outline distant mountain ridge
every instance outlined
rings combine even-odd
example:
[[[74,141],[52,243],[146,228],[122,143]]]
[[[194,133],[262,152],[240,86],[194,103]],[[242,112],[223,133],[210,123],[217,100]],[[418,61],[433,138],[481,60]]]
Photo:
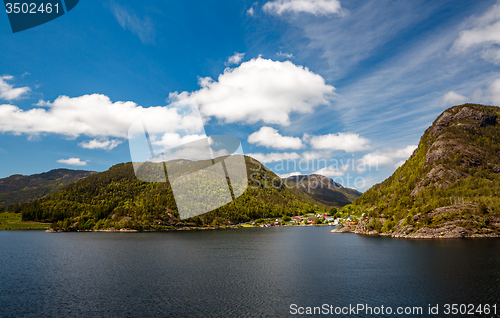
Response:
[[[347,188],[336,182],[331,178],[322,175],[314,174],[310,175],[301,175],[291,176],[283,179],[287,186],[291,188],[293,192],[297,195],[326,206],[339,207],[350,204],[363,194],[355,189]]]
[[[63,169],[55,169],[50,171],[42,173],[30,175],[28,176],[17,174],[4,178],[0,179],[0,204],[7,208],[9,206],[16,203],[22,203],[34,200],[56,192],[65,187],[77,181],[96,173],[92,171]]]
[[[500,236],[500,200],[498,196],[500,185],[500,125],[498,121],[500,114],[500,107],[474,104],[465,104],[445,110],[424,133],[417,148],[409,159],[391,176],[383,182],[372,187],[353,203],[352,211],[366,211],[368,217],[361,222],[355,230],[359,233],[383,233],[397,237],[411,237],[420,238]]]

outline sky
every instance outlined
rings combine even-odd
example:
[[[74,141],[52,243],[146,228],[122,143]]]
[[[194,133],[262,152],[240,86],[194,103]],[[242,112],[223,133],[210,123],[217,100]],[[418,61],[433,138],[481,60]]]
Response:
[[[494,1],[296,0],[240,1],[233,0],[137,1],[82,1],[74,9],[59,18],[28,30],[12,33],[7,14],[0,14],[0,178],[20,173],[26,175],[62,168],[103,171],[116,164],[133,160],[129,144],[130,129],[140,120],[147,126],[153,144],[160,149],[168,149],[212,135],[231,135],[240,139],[242,152],[259,160],[280,176],[317,173],[331,177],[345,186],[364,190],[388,177],[412,154],[424,132],[447,107],[469,102],[500,105],[500,2]]]

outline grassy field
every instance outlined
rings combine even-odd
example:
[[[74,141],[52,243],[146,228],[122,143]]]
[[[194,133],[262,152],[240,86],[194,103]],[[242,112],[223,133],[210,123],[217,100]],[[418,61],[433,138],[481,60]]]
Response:
[[[0,230],[8,230],[13,229],[11,230],[22,229],[46,229],[50,227],[50,223],[44,223],[24,221],[24,223],[21,219],[21,214],[12,213],[6,212],[2,212],[4,213],[0,213]]]

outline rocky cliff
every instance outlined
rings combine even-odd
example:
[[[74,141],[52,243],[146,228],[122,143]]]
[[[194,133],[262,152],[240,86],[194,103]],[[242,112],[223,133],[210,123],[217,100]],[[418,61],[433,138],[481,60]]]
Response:
[[[445,110],[424,133],[418,147],[404,165],[385,181],[372,187],[353,203],[354,207],[366,214],[354,230],[360,234],[381,234],[401,238],[435,238],[500,236],[500,200],[497,195],[500,184],[500,125],[497,120],[500,113],[500,107],[471,104],[465,104]]]

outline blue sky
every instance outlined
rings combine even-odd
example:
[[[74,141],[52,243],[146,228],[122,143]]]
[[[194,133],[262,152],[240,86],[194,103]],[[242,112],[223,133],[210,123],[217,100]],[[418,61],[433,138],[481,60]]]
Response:
[[[131,161],[127,137],[128,129],[138,117],[145,118],[158,136],[156,146],[168,148],[208,135],[229,134],[240,138],[244,153],[252,155],[279,174],[319,172],[347,186],[364,190],[389,176],[412,152],[424,131],[440,113],[448,107],[466,102],[500,105],[500,5],[495,1],[347,1],[328,0],[194,1],[81,1],[71,12],[38,27],[12,34],[6,13],[0,16],[0,34],[2,45],[0,52],[0,178],[15,174],[32,174],[63,167],[102,171],[117,163]]]

